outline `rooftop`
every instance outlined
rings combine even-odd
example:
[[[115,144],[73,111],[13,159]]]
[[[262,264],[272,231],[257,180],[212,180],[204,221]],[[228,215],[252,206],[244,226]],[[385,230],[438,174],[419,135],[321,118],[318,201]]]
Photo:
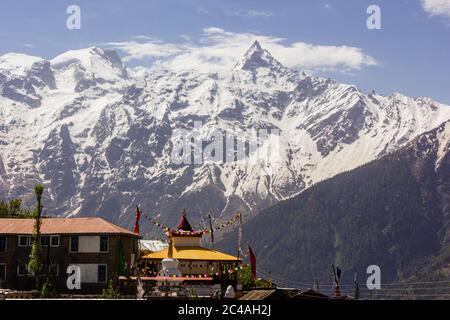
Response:
[[[169,247],[167,246],[169,245],[167,241],[157,240],[147,240],[141,239],[140,241],[141,249],[150,251],[151,252],[155,252],[163,250]]]
[[[186,214],[186,209],[184,209],[179,223],[177,229],[180,231],[193,231],[193,230],[190,224],[187,219]]]
[[[42,218],[41,233],[44,234],[121,234],[139,237],[139,236],[124,228],[118,226],[101,218],[95,217],[84,217],[82,218]],[[0,234],[32,234],[35,220],[33,219],[20,219],[2,218],[0,221]]]
[[[183,260],[218,261],[236,261],[239,259],[237,257],[223,253],[213,250],[201,247],[181,247],[173,246],[173,257],[179,260]],[[160,260],[168,257],[168,248],[157,252],[151,253],[143,257],[145,259],[156,259]]]

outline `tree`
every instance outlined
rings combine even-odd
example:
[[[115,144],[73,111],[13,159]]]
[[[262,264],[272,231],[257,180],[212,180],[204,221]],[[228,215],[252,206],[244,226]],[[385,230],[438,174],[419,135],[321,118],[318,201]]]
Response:
[[[53,277],[52,276],[48,276],[40,291],[40,298],[46,299],[53,298],[57,296],[57,294]]]
[[[32,218],[32,214],[29,209],[22,208],[22,200],[20,199],[13,199],[8,202],[4,201],[0,201],[0,218]]]
[[[28,268],[29,272],[35,277],[36,285],[36,290],[40,289],[39,273],[42,265],[41,258],[41,232],[40,230],[42,221],[41,216],[43,207],[41,203],[42,195],[44,190],[44,186],[40,185],[35,185],[34,191],[36,198],[36,208],[33,213],[33,217],[35,220],[33,232],[33,241]]]
[[[243,268],[238,271],[238,283],[242,285],[243,287],[243,289],[247,290],[252,287],[254,286],[251,270],[250,266],[246,265],[244,265]]]

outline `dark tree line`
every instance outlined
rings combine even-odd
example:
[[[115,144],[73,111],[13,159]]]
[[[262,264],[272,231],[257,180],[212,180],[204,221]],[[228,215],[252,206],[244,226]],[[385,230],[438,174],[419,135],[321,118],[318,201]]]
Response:
[[[384,282],[406,279],[420,275],[421,279],[439,276],[439,266],[444,265],[450,255],[450,249],[442,244],[448,231],[445,221],[444,210],[438,192],[442,178],[435,173],[432,164],[425,162],[418,166],[406,157],[397,157],[391,156],[371,163],[318,184],[305,191],[298,196],[279,203],[263,211],[244,225],[244,238],[251,243],[257,257],[260,269],[296,283],[311,283],[312,288],[315,277],[323,284],[332,284],[331,264],[339,265],[343,270],[343,282],[352,283],[355,271],[361,280],[366,278],[366,267],[375,264],[381,267]],[[237,236],[236,231],[226,235],[218,247],[232,252],[235,248]]]

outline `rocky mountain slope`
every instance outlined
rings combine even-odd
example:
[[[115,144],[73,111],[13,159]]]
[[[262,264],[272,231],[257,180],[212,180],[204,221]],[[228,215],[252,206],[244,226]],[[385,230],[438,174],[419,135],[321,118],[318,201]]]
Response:
[[[365,94],[356,87],[317,77],[286,68],[256,42],[227,74],[200,74],[194,71],[180,73],[154,68],[148,72],[138,75],[126,69],[116,52],[95,47],[67,52],[51,60],[19,54],[0,55],[0,198],[21,197],[32,203],[32,185],[40,181],[47,186],[46,213],[62,215],[99,215],[126,226],[132,226],[135,205],[140,204],[145,212],[159,213],[161,222],[175,223],[182,208],[187,207],[194,221],[209,213],[216,217],[225,218],[237,210],[253,212],[294,196],[318,182],[383,156],[404,146],[421,134],[438,126],[450,117],[450,108],[428,98],[410,98],[397,93],[386,97],[373,92]],[[249,148],[249,161],[211,161],[193,165],[174,162],[174,150],[183,136],[182,128],[202,138],[205,149],[214,141],[214,133],[225,132],[237,135],[231,146],[258,141],[256,149]],[[267,147],[267,141],[277,137],[275,128],[279,130],[279,152],[272,148],[272,156],[277,153],[279,162],[257,160],[256,155]],[[268,129],[268,135],[254,138],[254,130]]]

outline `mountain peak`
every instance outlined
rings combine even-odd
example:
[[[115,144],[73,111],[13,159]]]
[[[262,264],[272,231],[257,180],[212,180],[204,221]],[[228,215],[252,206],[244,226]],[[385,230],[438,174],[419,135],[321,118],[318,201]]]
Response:
[[[263,49],[259,42],[256,39],[246,52],[241,60],[235,65],[234,70],[240,70],[238,69],[245,70],[254,72],[260,68],[266,68],[279,70],[285,67],[271,55],[269,51]]]
[[[263,50],[259,42],[257,41],[259,40],[255,40],[254,42],[249,49],[250,50],[252,50],[263,51]]]
[[[82,49],[68,51],[56,57],[51,62],[54,69],[65,69],[69,68],[76,63],[77,67],[76,70],[83,70],[88,73],[93,74],[100,78],[112,79],[117,77],[126,78],[127,76],[126,70],[118,54],[114,50],[99,48],[101,47],[90,47]]]
[[[77,50],[70,50],[56,57],[52,60],[52,64],[57,67],[60,65],[63,65],[69,61],[77,60],[87,64],[91,63],[95,60],[102,60],[116,67],[121,68],[123,67],[123,63],[117,53],[113,50],[100,48],[101,47],[90,47]]]

